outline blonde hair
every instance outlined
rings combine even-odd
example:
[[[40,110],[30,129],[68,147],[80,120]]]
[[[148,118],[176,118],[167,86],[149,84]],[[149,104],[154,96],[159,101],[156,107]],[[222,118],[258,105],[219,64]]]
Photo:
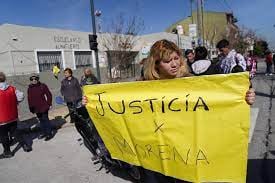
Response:
[[[160,61],[165,60],[169,60],[170,55],[174,52],[175,52],[179,55],[180,59],[180,68],[178,72],[177,77],[184,77],[193,75],[189,72],[186,60],[184,60],[181,51],[176,44],[170,41],[164,39],[158,41],[153,44],[150,50],[150,54],[148,57],[146,63],[145,61],[144,76],[145,80],[156,80],[160,79],[159,73],[158,72],[156,68],[156,66]]]

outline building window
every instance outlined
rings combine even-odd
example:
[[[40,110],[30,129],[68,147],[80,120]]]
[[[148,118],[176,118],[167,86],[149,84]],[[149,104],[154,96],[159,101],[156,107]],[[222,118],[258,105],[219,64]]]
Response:
[[[92,52],[90,51],[75,51],[75,62],[76,68],[92,67],[90,66],[92,66]]]
[[[61,62],[62,61],[61,52],[59,51],[38,51],[37,54],[38,62],[39,66],[39,70],[40,72],[44,71],[48,71],[52,70],[52,69],[55,64],[59,65],[60,68],[63,68]]]

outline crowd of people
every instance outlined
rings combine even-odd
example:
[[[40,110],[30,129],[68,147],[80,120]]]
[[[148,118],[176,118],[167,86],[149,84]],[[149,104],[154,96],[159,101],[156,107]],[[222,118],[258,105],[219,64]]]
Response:
[[[143,60],[142,67],[141,80],[153,80],[172,79],[182,77],[193,77],[201,75],[226,74],[246,71],[248,66],[247,61],[243,56],[230,47],[230,43],[226,40],[218,41],[217,48],[220,52],[219,62],[214,63],[208,59],[208,52],[206,48],[201,45],[193,50],[188,50],[185,52],[186,60],[183,56],[182,52],[175,43],[164,39],[156,42],[151,47],[149,56]],[[10,149],[10,145],[17,125],[18,115],[17,105],[24,99],[23,93],[19,91],[14,87],[7,84],[5,74],[0,72],[0,138],[4,151],[1,155],[2,158],[8,158],[14,156]],[[52,105],[52,95],[47,85],[39,81],[39,75],[34,74],[30,76],[30,84],[28,88],[28,98],[29,110],[36,115],[39,120],[41,128],[41,133],[40,137],[47,141],[54,137],[53,129],[49,121],[48,112]],[[73,71],[69,68],[64,69],[64,78],[61,82],[61,93],[70,111],[74,104],[82,100],[82,104],[86,105],[88,102],[87,96],[82,96],[82,91],[81,87],[85,85],[98,84],[100,83],[89,68],[84,70],[84,74],[79,81],[73,75]],[[170,178],[154,172],[146,171],[148,182],[169,182]],[[255,101],[255,90],[251,87],[248,88],[244,99],[248,105],[252,105]],[[72,112],[70,115],[72,124],[77,119]],[[54,77],[58,79],[58,72],[57,70]],[[250,61],[253,69],[253,61]]]
[[[17,128],[18,114],[18,104],[24,100],[24,94],[13,86],[9,85],[6,81],[6,77],[4,73],[0,71],[0,141],[3,147],[3,152],[0,156],[0,159],[13,157],[14,153],[11,149],[11,145],[18,141],[20,145],[27,152],[32,151],[31,145],[27,143],[22,134]],[[39,122],[41,131],[39,135],[38,134],[38,139],[43,139],[47,141],[51,140],[55,135],[55,131],[49,120],[49,111],[52,106],[52,94],[50,90],[46,84],[41,82],[38,74],[31,74],[29,78],[30,82],[27,91],[27,98],[29,109],[31,113],[35,114]],[[84,73],[79,82],[78,79],[73,76],[73,71],[69,68],[64,69],[64,78],[61,82],[61,88],[60,92],[64,98],[67,105],[70,113],[71,123],[75,122],[76,118],[72,112],[71,114],[72,106],[77,102],[81,102],[82,96],[82,91],[81,87],[85,85],[96,84],[100,83],[89,68],[84,69]],[[56,64],[54,70],[54,76],[57,80],[60,71]]]

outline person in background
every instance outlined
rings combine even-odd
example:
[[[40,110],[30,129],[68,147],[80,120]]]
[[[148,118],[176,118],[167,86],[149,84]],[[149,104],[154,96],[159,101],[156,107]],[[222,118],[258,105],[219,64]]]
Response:
[[[266,65],[266,74],[264,75],[271,75],[269,76],[273,75],[272,72],[272,63],[273,61],[272,54],[269,50],[268,52],[267,50],[265,59]]]
[[[58,80],[58,76],[60,72],[60,70],[59,63],[55,63],[53,67],[52,73],[53,72],[55,78]]]
[[[185,52],[185,56],[187,59],[187,63],[189,67],[190,70],[188,71],[192,72],[191,67],[192,63],[196,60],[194,60],[195,58],[195,54],[193,50],[191,49],[187,49]]]
[[[231,73],[240,72],[246,71],[246,62],[244,58],[241,54],[236,52],[235,50],[230,48],[229,40],[223,39],[217,43],[216,47],[219,51],[220,52],[219,63],[219,72],[225,74]]]
[[[247,71],[251,72],[250,73],[250,78],[254,78],[256,74],[257,67],[257,63],[256,59],[253,55],[253,51],[250,50],[248,53],[247,58],[246,56]]]
[[[208,53],[207,49],[205,47],[201,46],[195,48],[195,57],[194,61],[191,65],[192,73],[195,75],[206,75],[219,74],[219,70],[216,64],[214,64],[209,60],[207,59]]]
[[[6,77],[4,73],[0,71],[0,141],[2,144],[3,148],[3,152],[0,156],[0,159],[13,157],[14,154],[12,152],[10,148],[12,140],[14,133],[16,133],[18,116],[18,103],[23,101],[24,97],[24,93],[18,90],[14,87],[6,83]],[[32,150],[31,146],[29,146],[23,141],[19,139],[18,138],[19,142],[23,147],[24,151],[28,152]]]
[[[81,101],[82,95],[82,91],[79,82],[73,75],[73,73],[71,69],[70,68],[66,68],[64,71],[64,75],[65,77],[61,82],[61,91],[60,91],[66,103],[70,113],[71,123],[74,123],[77,118],[76,117],[73,113],[72,107],[73,108],[77,103],[77,102]]]
[[[93,71],[89,68],[85,68],[84,70],[84,74],[81,78],[80,82],[80,86],[82,87],[86,85],[99,84],[101,83],[97,80],[97,79],[92,72]]]
[[[38,138],[41,139],[45,137],[45,141],[52,139],[54,135],[50,121],[48,116],[48,112],[50,108],[52,105],[52,95],[46,84],[40,82],[39,80],[39,76],[36,74],[32,74],[30,77],[30,84],[28,88],[28,99],[29,109],[31,113],[35,113],[40,123],[40,127],[42,132]]]
[[[143,81],[144,79],[144,66],[147,58],[143,58],[139,63],[141,67],[140,74],[140,78],[137,79],[137,81]]]

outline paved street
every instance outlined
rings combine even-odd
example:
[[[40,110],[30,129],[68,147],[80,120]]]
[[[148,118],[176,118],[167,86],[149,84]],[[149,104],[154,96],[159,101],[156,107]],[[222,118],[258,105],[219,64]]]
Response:
[[[275,120],[274,105],[275,103],[274,98],[275,80],[275,76],[264,76],[265,67],[265,63],[261,62],[258,66],[259,73],[256,78],[252,80],[253,86],[256,90],[256,102],[252,107],[260,110],[259,111],[256,124],[251,142],[249,146],[248,176],[247,182],[256,183],[260,183],[264,182],[273,183],[275,182],[274,168],[275,168],[274,156],[275,148],[275,136],[274,132],[275,128]]]
[[[117,183],[130,182],[111,174],[112,173],[107,174],[103,171],[97,171],[100,166],[92,163],[90,154],[83,144],[80,137],[72,126],[68,126],[58,131],[54,139],[47,142],[37,139],[37,134],[33,134],[28,138],[33,139],[33,151],[28,153],[24,152],[22,148],[17,152],[13,158],[0,160],[0,182],[3,183],[104,183]],[[124,177],[128,177],[124,175]]]
[[[65,127],[59,129],[54,139],[50,141],[46,142],[37,139],[37,133],[28,134],[28,139],[32,142],[33,151],[28,153],[24,152],[21,147],[13,158],[0,160],[0,182],[3,183],[51,183],[97,183],[130,182],[128,177],[120,172],[115,176],[110,173],[108,175],[103,171],[97,171],[100,165],[95,165],[90,161],[91,156],[82,143],[81,139],[72,126],[66,123]],[[251,135],[253,134],[249,148],[248,177],[246,182],[253,183],[260,183],[264,182],[271,183],[275,182],[272,168],[275,169],[274,163],[275,155],[275,134],[273,133],[275,129],[275,113],[273,112],[275,84],[275,76],[264,76],[265,63],[259,63],[259,73],[253,81],[253,86],[256,90],[257,97],[251,113]],[[2,145],[0,150],[2,153]]]

